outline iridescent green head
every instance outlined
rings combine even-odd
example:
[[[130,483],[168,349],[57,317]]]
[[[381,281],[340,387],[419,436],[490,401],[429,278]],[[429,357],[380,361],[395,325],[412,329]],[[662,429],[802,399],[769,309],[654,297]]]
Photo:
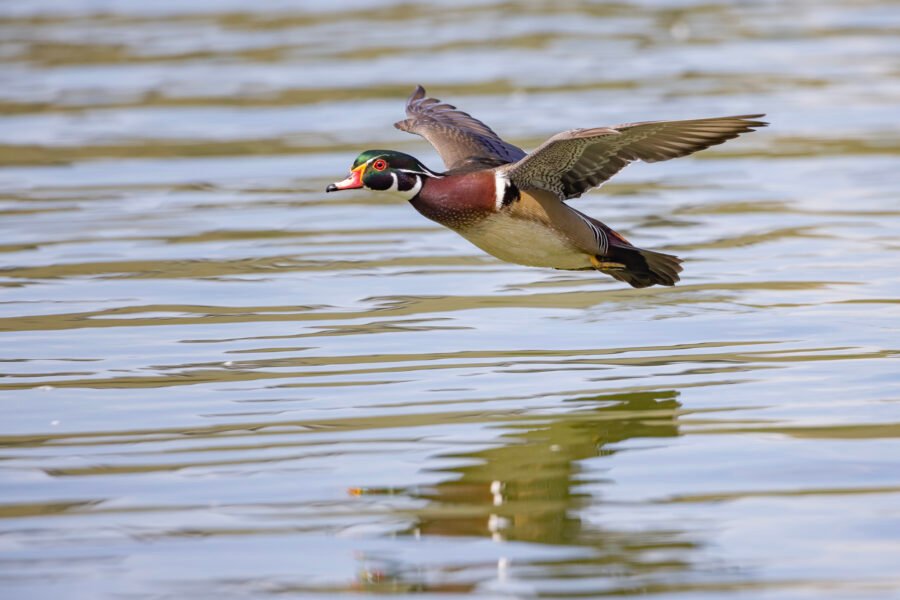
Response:
[[[350,189],[365,188],[378,191],[385,191],[389,190],[402,192],[413,198],[420,190],[425,178],[438,176],[415,158],[406,154],[389,150],[367,150],[359,155],[352,165],[350,175],[342,181],[331,184],[326,188],[326,192]]]

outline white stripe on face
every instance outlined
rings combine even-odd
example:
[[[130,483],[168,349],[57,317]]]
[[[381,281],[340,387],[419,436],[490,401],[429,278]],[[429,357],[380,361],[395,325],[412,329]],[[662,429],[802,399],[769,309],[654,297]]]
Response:
[[[420,191],[423,185],[423,177],[416,174],[415,179],[415,183],[413,187],[405,193],[407,195],[406,199],[410,200],[416,196]]]
[[[400,190],[399,185],[399,178],[395,172],[390,172],[394,182],[391,187],[387,190],[399,195],[402,198],[406,200],[410,200],[416,196],[421,191],[423,184],[423,176],[416,173],[401,170],[401,172],[407,173],[411,175],[415,178],[415,182],[412,188],[408,190]]]

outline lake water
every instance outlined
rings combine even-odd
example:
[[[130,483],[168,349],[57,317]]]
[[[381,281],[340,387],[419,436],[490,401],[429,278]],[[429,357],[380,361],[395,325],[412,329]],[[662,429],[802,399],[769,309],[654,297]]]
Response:
[[[900,8],[888,0],[525,2],[462,0],[415,5],[389,1],[34,0],[0,3],[0,592],[4,599],[323,598],[370,593],[445,598],[648,596],[662,598],[900,598]],[[363,191],[324,195],[362,149],[385,147],[413,153],[435,169],[442,166],[427,142],[391,128],[415,83],[483,119],[509,140],[529,149],[560,130],[642,120],[767,112],[771,126],[690,158],[630,168],[576,204],[644,246],[680,254],[686,265],[678,287],[635,290],[600,274],[519,267],[494,260],[392,197]]]

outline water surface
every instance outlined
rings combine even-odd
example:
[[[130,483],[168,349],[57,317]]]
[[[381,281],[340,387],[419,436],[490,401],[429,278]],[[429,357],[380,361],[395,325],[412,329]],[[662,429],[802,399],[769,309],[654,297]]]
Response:
[[[614,3],[392,2],[153,2],[41,0],[0,5],[0,585],[8,598],[323,598],[364,592],[442,597],[877,598],[900,597],[900,209],[897,204],[900,11],[887,0],[764,2],[626,0]],[[596,274],[533,269],[497,262],[391,197],[364,192],[324,195],[363,148],[388,147],[413,153],[435,169],[441,165],[428,143],[391,128],[415,83],[479,116],[512,142],[529,148],[561,129],[642,120],[766,112],[773,126],[694,157],[630,168],[577,204],[644,246],[677,253],[687,261],[678,287],[634,290]]]

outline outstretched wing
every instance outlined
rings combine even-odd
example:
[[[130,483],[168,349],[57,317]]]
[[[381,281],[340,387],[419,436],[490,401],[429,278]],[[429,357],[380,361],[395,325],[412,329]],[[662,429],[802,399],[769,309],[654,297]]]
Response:
[[[536,188],[554,192],[562,199],[575,198],[606,181],[632,161],[656,162],[684,156],[723,142],[768,124],[758,120],[763,114],[690,120],[645,122],[621,125],[609,128],[575,129],[563,132],[552,137],[530,154],[503,170],[514,184],[523,189]]]
[[[422,136],[434,146],[448,169],[460,168],[469,165],[494,167],[517,161],[527,154],[517,147],[504,141],[485,124],[453,106],[426,96],[426,90],[418,85],[407,101],[406,109],[407,119],[395,123],[395,128]]]

